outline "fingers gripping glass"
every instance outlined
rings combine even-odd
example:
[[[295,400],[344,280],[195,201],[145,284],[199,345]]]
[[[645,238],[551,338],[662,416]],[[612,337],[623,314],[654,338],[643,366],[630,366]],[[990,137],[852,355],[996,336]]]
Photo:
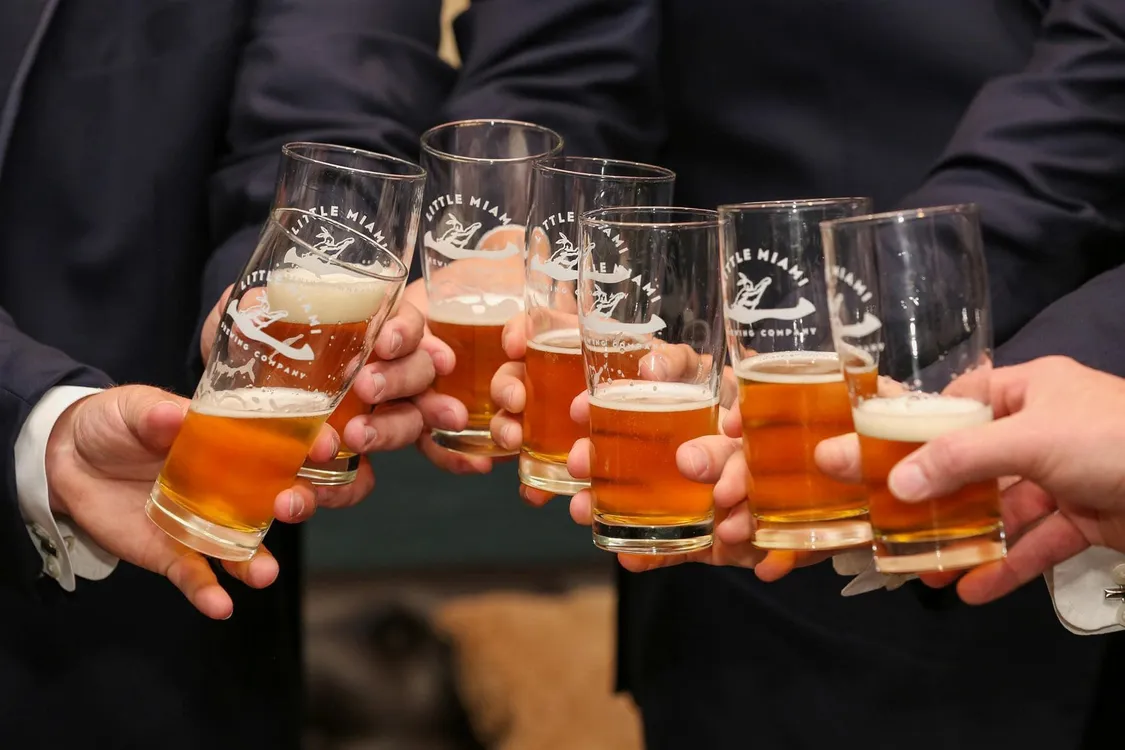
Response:
[[[722,242],[725,317],[735,375],[738,381],[743,447],[748,468],[747,499],[755,524],[752,541],[759,548],[792,549],[833,549],[853,546],[871,540],[864,487],[832,480],[817,469],[813,450],[822,439],[853,432],[850,401],[831,333],[819,222],[869,212],[869,198],[843,198],[744,204],[720,207],[719,212],[725,219]]]
[[[987,275],[976,206],[962,205],[907,211],[831,221],[822,225],[835,347],[844,366],[861,453],[862,473],[867,489],[877,568],[886,573],[912,573],[967,568],[1004,557],[1006,547],[996,480],[970,484],[952,495],[920,503],[901,503],[889,491],[886,480],[894,465],[921,445],[950,431],[990,421],[989,380],[992,367],[992,334]]]
[[[425,173],[417,164],[390,156],[339,145],[301,142],[284,145],[276,186],[274,208],[297,208],[315,215],[295,229],[302,240],[329,254],[340,252],[330,230],[320,219],[330,219],[345,225],[382,247],[384,251],[397,257],[409,270],[417,235]],[[323,464],[306,463],[298,474],[315,485],[343,485],[354,481],[361,458],[343,444],[342,438],[347,425],[353,418],[371,413],[371,407],[350,390],[326,421],[341,437],[341,449],[333,460]],[[352,243],[351,237],[345,237],[341,243]]]
[[[686,480],[677,469],[676,452],[682,443],[717,431],[720,380],[725,354],[721,296],[719,241],[720,218],[715,211],[664,207],[602,208],[583,215],[579,222],[580,253],[578,288],[579,321],[590,402],[591,480],[594,543],[611,551],[656,554],[676,553],[705,548],[711,544],[714,513],[711,487]]]
[[[150,519],[173,538],[203,554],[227,560],[246,560],[254,556],[272,521],[275,496],[294,484],[299,469],[324,422],[341,400],[369,354],[375,335],[398,297],[407,275],[404,263],[369,236],[343,224],[306,211],[281,209],[274,211],[226,306],[203,376],[198,385],[185,420],[161,470],[146,509]],[[312,220],[331,234],[332,253],[301,239],[301,227]]]
[[[574,494],[589,484],[570,475],[566,467],[567,455],[576,440],[588,436],[589,428],[570,419],[570,402],[586,388],[578,321],[576,296],[579,256],[577,217],[588,210],[608,206],[666,205],[671,203],[675,174],[664,168],[636,163],[585,157],[552,157],[539,160],[533,168],[526,265],[525,326],[527,346],[525,362],[526,405],[523,414],[523,444],[519,461],[519,477],[524,484],[553,493]]]
[[[503,120],[473,120],[440,125],[422,136],[423,164],[429,175],[423,209],[423,265],[428,301],[429,330],[453,349],[456,361],[453,373],[436,378],[434,390],[462,401],[468,412],[468,428],[462,431],[434,430],[433,440],[445,448],[471,454],[496,456],[512,454],[496,445],[490,437],[489,422],[497,410],[490,396],[491,378],[506,360],[500,339],[506,321],[522,313],[524,297],[525,222],[528,216],[531,172],[534,161],[561,151],[563,139],[554,132],[537,125]]]

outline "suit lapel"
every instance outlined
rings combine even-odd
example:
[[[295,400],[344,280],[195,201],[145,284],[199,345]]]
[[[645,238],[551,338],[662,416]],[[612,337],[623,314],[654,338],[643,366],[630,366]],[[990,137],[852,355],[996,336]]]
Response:
[[[0,80],[0,161],[0,174],[3,168],[4,160],[22,96],[23,87],[59,0],[4,0],[0,6]]]

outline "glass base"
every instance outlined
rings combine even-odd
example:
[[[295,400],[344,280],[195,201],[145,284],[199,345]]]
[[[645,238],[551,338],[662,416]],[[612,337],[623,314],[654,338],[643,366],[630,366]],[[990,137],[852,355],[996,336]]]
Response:
[[[493,457],[504,457],[517,455],[518,451],[512,451],[501,448],[492,439],[490,433],[486,430],[469,430],[453,432],[441,430],[434,430],[431,437],[437,445],[456,452],[472,455],[477,455]]]
[[[212,523],[186,510],[165,494],[157,482],[152,490],[150,498],[146,505],[146,513],[151,521],[166,534],[187,547],[209,557],[232,561],[247,561],[254,557],[268,529],[264,529],[259,532],[248,532],[235,530]]]
[[[520,453],[519,462],[519,480],[526,486],[559,495],[573,495],[590,486],[589,481],[576,479],[570,475],[564,463],[556,463],[537,458],[525,450]]]
[[[608,522],[595,513],[592,527],[594,544],[601,549],[618,553],[653,555],[679,554],[709,548],[713,541],[713,519],[689,524],[667,525],[626,525]]]
[[[354,455],[338,457],[329,462],[316,464],[306,462],[298,472],[298,477],[308,479],[313,486],[340,486],[352,483],[356,478],[362,457]]]
[[[762,549],[797,550],[828,550],[848,548],[872,542],[872,531],[866,515],[843,519],[788,523],[767,521],[756,519],[756,527],[752,541],[753,546]]]
[[[1005,536],[1002,524],[977,535],[946,540],[931,540],[908,542],[892,541],[876,536],[873,543],[876,568],[880,573],[895,574],[938,572],[971,568],[986,563],[1002,559],[1006,554]]]

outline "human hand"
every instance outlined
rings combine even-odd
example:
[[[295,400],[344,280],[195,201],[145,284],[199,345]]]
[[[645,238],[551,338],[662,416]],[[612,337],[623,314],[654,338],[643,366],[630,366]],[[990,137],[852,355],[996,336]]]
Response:
[[[215,619],[224,619],[233,613],[233,603],[206,559],[165,534],[148,519],[144,509],[153,485],[186,414],[187,400],[148,386],[135,385],[112,388],[74,402],[53,425],[46,449],[46,469],[51,512],[67,515],[103,549],[125,561],[167,577],[200,612]],[[253,588],[265,588],[278,577],[278,563],[263,546],[251,561],[222,563],[227,572]],[[313,506],[312,491],[301,483],[279,494],[275,501],[275,517],[286,522],[302,520],[300,508]],[[327,430],[320,435],[308,454],[313,460],[324,461],[334,456],[339,446],[334,432]]]

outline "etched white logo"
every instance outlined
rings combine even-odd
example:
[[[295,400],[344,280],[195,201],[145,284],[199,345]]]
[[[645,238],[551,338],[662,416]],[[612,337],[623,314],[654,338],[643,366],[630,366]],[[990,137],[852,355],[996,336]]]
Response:
[[[294,345],[303,337],[302,333],[284,340],[278,340],[263,330],[274,322],[286,318],[289,313],[285,310],[270,310],[268,299],[264,295],[258,304],[240,311],[237,301],[232,300],[228,305],[227,311],[237,328],[245,338],[267,345],[283,356],[296,361],[312,361],[314,357],[313,349],[306,341],[300,348]]]
[[[545,262],[538,257],[532,257],[530,263],[531,269],[544,274],[554,279],[562,281],[572,281],[578,278],[579,251],[566,234],[560,232],[555,242],[555,248]]]
[[[646,296],[650,305],[657,302],[662,298],[651,283],[643,283],[641,275],[634,276],[628,268],[615,262],[612,269],[607,269],[605,262],[595,263],[591,262],[591,267],[586,276],[591,282],[592,306],[581,314],[582,324],[588,331],[605,334],[631,334],[642,335],[656,333],[666,328],[666,322],[655,312],[645,323],[628,323],[612,317],[620,303],[629,296],[629,290],[608,292],[601,285],[614,285],[629,281],[636,287],[636,291]],[[586,246],[586,253],[590,254],[594,248],[592,242]]]
[[[765,277],[754,283],[746,274],[739,272],[739,279],[736,284],[738,290],[730,305],[725,306],[725,313],[729,319],[748,325],[769,319],[791,321],[800,320],[816,311],[814,304],[804,297],[800,297],[795,305],[781,308],[758,308],[763,294],[772,283],[772,277]]]

